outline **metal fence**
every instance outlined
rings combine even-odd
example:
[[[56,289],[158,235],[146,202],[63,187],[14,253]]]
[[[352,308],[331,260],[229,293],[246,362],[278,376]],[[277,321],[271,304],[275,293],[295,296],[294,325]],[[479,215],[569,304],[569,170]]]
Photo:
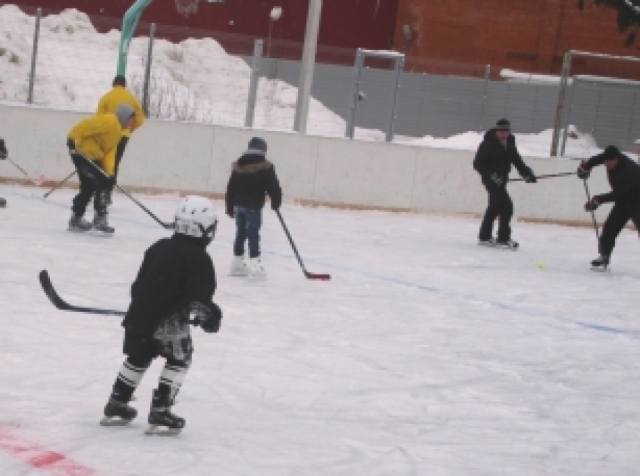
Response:
[[[113,19],[87,16],[77,11],[55,16],[45,10],[39,23],[33,11],[27,14],[13,6],[3,6],[0,14],[0,102],[26,102],[49,107],[94,111],[100,95],[108,90],[115,70],[120,23]],[[142,98],[144,89],[149,91],[148,103],[151,117],[239,126],[246,125],[254,38],[190,30],[194,37],[217,36],[218,40],[188,40],[175,44],[163,39],[154,40],[152,57],[149,38],[143,35],[152,26],[141,22],[129,54],[128,80],[131,89]],[[485,131],[503,116],[510,119],[516,133],[537,133],[552,128],[558,104],[559,84],[500,81],[499,73],[486,66],[433,63],[421,65],[425,70],[440,71],[448,69],[458,74],[452,75],[419,73],[407,71],[401,73],[394,131],[399,140],[428,136],[447,137],[469,131]],[[612,142],[629,151],[640,134],[640,118],[635,110],[640,101],[638,83],[604,81],[599,79],[575,77],[568,92],[569,98],[562,125],[574,124],[581,132],[593,134],[600,148]],[[292,130],[300,62],[294,59],[262,58],[255,94],[255,115],[252,126],[256,128]],[[340,64],[316,63],[308,130],[312,133],[340,136],[346,135],[354,86],[354,67]],[[356,138],[384,140],[392,105],[395,72],[388,61],[372,61],[362,72],[360,87],[363,99],[358,101],[355,118]],[[271,54],[286,53],[301,50],[290,42],[274,43]],[[177,28],[157,25],[156,38],[169,37]],[[344,59],[347,53],[331,47],[327,52]],[[151,73],[147,80],[144,71],[149,64]],[[230,56],[220,45],[235,53]]]

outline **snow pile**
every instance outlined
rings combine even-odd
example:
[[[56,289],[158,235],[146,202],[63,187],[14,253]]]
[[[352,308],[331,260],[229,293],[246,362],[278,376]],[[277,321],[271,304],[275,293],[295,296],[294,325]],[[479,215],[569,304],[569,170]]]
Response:
[[[471,132],[467,132],[447,138],[437,138],[430,136],[417,139],[407,137],[397,138],[397,142],[402,142],[407,144],[447,149],[475,151],[483,140],[485,133]],[[518,150],[522,156],[531,157],[549,157],[553,134],[553,130],[549,129],[537,134],[515,134]],[[595,140],[590,134],[582,133],[574,126],[570,126],[568,131],[565,156],[575,158],[585,158],[600,152]]]
[[[251,69],[241,59],[228,55],[218,43],[211,39],[190,39],[177,44],[164,40],[155,40],[150,89],[152,96],[150,107],[152,116],[180,120],[232,125],[244,125]],[[101,95],[108,90],[115,71],[120,35],[119,31],[113,30],[105,34],[97,33],[86,14],[70,8],[57,15],[43,17],[41,24],[34,90],[34,103],[43,106],[88,111],[94,110]],[[0,101],[24,103],[28,96],[28,82],[35,20],[15,6],[7,5],[0,9]],[[298,89],[281,81],[261,79],[258,95],[254,125],[258,128],[284,130],[292,130]],[[344,120],[312,98],[310,106],[308,131],[315,134],[343,136],[347,127]],[[148,38],[138,37],[131,42],[127,72],[130,88],[141,94],[148,43]],[[382,141],[385,135],[379,131],[358,130],[357,138]]]

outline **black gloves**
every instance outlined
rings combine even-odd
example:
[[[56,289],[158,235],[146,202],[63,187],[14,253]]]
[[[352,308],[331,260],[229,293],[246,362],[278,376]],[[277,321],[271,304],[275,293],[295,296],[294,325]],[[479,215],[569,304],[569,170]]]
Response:
[[[0,139],[0,159],[3,160],[7,158],[8,153],[5,143],[3,139]]]
[[[529,167],[527,174],[523,177],[526,184],[527,183],[537,183],[537,179],[533,171]]]
[[[585,180],[589,178],[590,174],[591,167],[587,162],[583,160],[580,164],[577,170],[577,175],[579,179],[581,179]]]
[[[503,186],[505,182],[504,180],[498,173],[494,172],[489,176],[489,180],[496,186],[498,187],[502,187]]]
[[[67,146],[70,152],[74,152],[76,148],[76,145],[74,140],[70,138],[68,138],[67,141]]]
[[[597,209],[602,202],[601,201],[599,196],[594,196],[591,200],[586,203],[584,207],[586,212],[587,211],[593,211]]]
[[[222,317],[222,312],[218,305],[212,302],[208,306],[198,302],[193,302],[190,306],[190,314],[194,316],[194,325],[199,325],[206,333],[215,333],[219,331]]]

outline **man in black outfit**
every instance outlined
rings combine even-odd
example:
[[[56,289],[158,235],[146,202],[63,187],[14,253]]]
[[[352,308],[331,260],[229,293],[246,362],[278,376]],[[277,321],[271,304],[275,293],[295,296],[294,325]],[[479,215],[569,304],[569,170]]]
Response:
[[[610,261],[610,257],[617,237],[629,220],[632,220],[637,230],[640,231],[640,166],[614,146],[608,146],[603,153],[593,156],[587,161],[582,161],[577,171],[578,178],[586,180],[589,176],[591,169],[596,166],[604,164],[607,170],[608,178],[612,191],[608,193],[594,196],[585,205],[585,211],[595,211],[601,203],[615,202],[604,224],[599,241],[599,252],[600,256],[591,262],[593,269],[606,269]]]
[[[237,161],[232,164],[232,171],[228,184],[225,198],[226,204],[226,214],[236,220],[236,236],[233,249],[234,257],[229,274],[233,276],[248,276],[255,279],[266,279],[266,273],[260,259],[260,230],[262,222],[262,209],[265,204],[265,196],[269,195],[271,202],[271,208],[275,210],[279,209],[282,199],[282,194],[274,165],[266,159],[267,143],[263,138],[255,137],[249,141],[248,149]],[[249,262],[245,263],[244,258],[245,244],[248,240],[249,256]]]
[[[0,137],[0,160],[4,160],[7,158],[8,154],[4,140]],[[4,198],[0,197],[0,208],[2,208],[6,207],[6,201]]]
[[[477,151],[473,165],[475,170],[481,175],[483,184],[489,193],[489,202],[479,231],[479,245],[517,250],[519,244],[511,239],[511,232],[510,223],[513,213],[513,203],[506,189],[509,174],[512,163],[527,183],[534,183],[538,180],[532,170],[526,166],[517,150],[515,138],[511,133],[510,121],[502,119],[497,122],[495,127],[487,132]],[[497,216],[500,216],[497,240],[493,238],[493,224]]]
[[[196,315],[192,323],[201,326],[205,332],[215,332],[219,330],[222,314],[220,308],[211,300],[217,286],[214,267],[206,248],[214,237],[218,218],[209,199],[190,195],[181,201],[175,216],[175,234],[170,238],[161,239],[148,249],[131,290],[132,300],[122,324],[125,329],[123,352],[127,355],[114,384],[112,392],[104,411],[105,417],[100,423],[105,426],[121,425],[128,423],[136,417],[137,411],[128,405],[134,392],[154,358],[160,356],[166,359],[158,387],[153,393],[146,434],[177,434],[185,425],[185,420],[169,411],[190,367],[193,348],[190,332],[190,316]]]

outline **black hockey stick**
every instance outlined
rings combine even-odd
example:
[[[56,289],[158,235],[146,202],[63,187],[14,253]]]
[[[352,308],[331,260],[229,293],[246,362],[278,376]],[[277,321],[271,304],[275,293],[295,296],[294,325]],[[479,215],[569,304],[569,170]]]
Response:
[[[594,210],[590,210],[591,213],[593,224],[598,241],[599,241],[600,238]],[[587,183],[587,179],[584,179],[583,181],[588,202],[591,202],[591,197]]]
[[[303,263],[286,225],[279,210],[275,210],[285,232],[291,245],[297,259],[300,265],[305,276],[309,279],[326,280],[330,280],[331,276],[328,274],[318,274],[307,271]]]
[[[577,172],[567,172],[563,173],[553,174],[542,175],[536,176],[536,179],[543,179],[559,177],[568,176],[577,174]],[[511,179],[507,181],[509,182],[514,182],[525,181],[525,179],[523,178],[519,178],[515,179]]]
[[[73,176],[78,172],[75,170],[53,187],[46,193],[44,194],[43,198],[46,198],[56,190],[58,189],[67,182]]]
[[[39,274],[39,279],[42,287],[45,293],[49,298],[55,307],[61,310],[68,311],[88,313],[123,317],[127,314],[121,311],[109,310],[75,306],[69,304],[58,295],[53,287],[48,273],[46,270],[42,270]]]
[[[119,317],[124,317],[126,312],[121,311],[92,308],[70,305],[59,296],[55,290],[51,281],[48,273],[46,270],[42,270],[39,274],[39,279],[42,287],[45,293],[49,298],[55,307],[61,310],[94,314],[105,315],[109,315]],[[199,318],[189,319],[189,323],[196,326],[200,324]]]
[[[123,193],[135,203],[165,229],[174,229],[174,224],[161,221],[160,219],[141,203],[137,200],[128,192],[124,189],[116,182],[115,186]],[[110,178],[109,177],[106,172],[91,160],[76,150],[75,153],[82,157],[86,161],[96,170],[106,178]]]

